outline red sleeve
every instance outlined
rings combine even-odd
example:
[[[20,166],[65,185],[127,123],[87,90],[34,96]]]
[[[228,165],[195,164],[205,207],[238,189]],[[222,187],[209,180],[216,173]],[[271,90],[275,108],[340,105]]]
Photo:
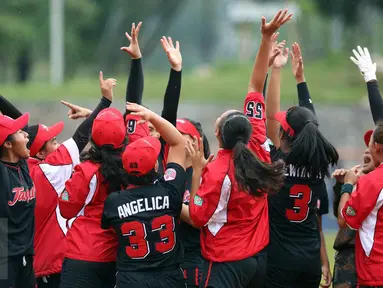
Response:
[[[202,227],[206,225],[213,215],[217,207],[219,202],[221,189],[225,176],[224,174],[218,172],[216,168],[215,162],[212,162],[204,169],[202,177],[200,186],[198,190],[194,199],[190,201],[189,205],[189,209],[190,216],[192,220],[197,227]]]
[[[93,195],[95,192],[97,183],[94,183],[93,179],[96,177],[94,176],[91,181],[87,180],[83,170],[81,164],[76,166],[73,173],[72,178],[68,180],[65,184],[65,190],[61,194],[59,198],[59,206],[62,216],[66,219],[70,219],[76,216],[87,203],[88,195]]]
[[[360,228],[363,222],[375,207],[377,202],[378,197],[381,191],[381,187],[377,187],[377,185],[374,185],[374,180],[370,177],[374,175],[366,175],[361,177],[356,185],[356,189],[352,192],[351,196],[347,202],[346,202],[341,214],[344,219],[349,227],[356,230]]]
[[[270,162],[270,151],[269,142],[266,135],[266,122],[265,107],[264,98],[262,94],[258,92],[251,92],[247,94],[244,105],[244,113],[248,118],[252,126],[252,134],[249,143],[249,147],[262,161],[266,162]]]

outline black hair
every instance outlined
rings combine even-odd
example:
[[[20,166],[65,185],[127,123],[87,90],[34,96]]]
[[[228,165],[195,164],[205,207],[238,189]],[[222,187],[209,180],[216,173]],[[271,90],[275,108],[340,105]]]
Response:
[[[284,165],[283,161],[278,161],[270,164],[262,162],[247,146],[252,133],[252,127],[247,117],[242,112],[233,112],[226,116],[219,124],[221,141],[224,149],[233,149],[233,156],[235,175],[239,190],[246,191],[255,196],[259,196],[263,193],[272,194],[278,192],[283,185],[284,181],[285,173]]]
[[[197,130],[202,138],[203,143],[204,147],[204,156],[207,160],[211,154],[210,149],[210,147],[208,139],[205,134],[203,130],[202,125],[201,123],[187,118],[183,118],[186,120],[190,122]]]
[[[376,124],[375,128],[373,132],[373,140],[374,142],[379,144],[383,144],[383,120],[379,120]]]
[[[152,169],[150,172],[143,176],[136,176],[132,174],[127,174],[127,179],[129,183],[130,184],[138,186],[150,185],[154,183],[159,177],[159,173],[154,170],[156,169]]]
[[[93,162],[101,164],[101,173],[104,178],[104,183],[109,183],[109,193],[120,190],[124,189],[128,186],[127,175],[126,171],[123,168],[121,156],[128,142],[126,137],[122,147],[116,149],[111,145],[104,145],[100,147],[97,146],[91,138],[90,140],[91,146],[89,150],[82,153],[79,160],[84,161],[89,160]]]
[[[3,143],[0,147],[0,158],[4,156],[4,143],[8,141],[11,142],[15,139],[13,139],[13,133],[12,135],[8,135],[4,142]]]
[[[335,148],[321,133],[318,128],[318,122],[316,116],[308,109],[304,107],[292,107],[287,111],[286,118],[288,123],[294,131],[295,136],[291,137],[282,129],[282,138],[286,139],[290,149],[285,158],[286,164],[291,164],[298,173],[307,177],[316,178],[330,177],[329,169],[329,165],[333,166],[337,164],[339,156]]]

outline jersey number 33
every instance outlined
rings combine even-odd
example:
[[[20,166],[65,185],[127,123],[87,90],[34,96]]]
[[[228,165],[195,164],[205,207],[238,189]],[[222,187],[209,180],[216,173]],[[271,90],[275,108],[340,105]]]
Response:
[[[130,245],[126,246],[125,250],[127,255],[132,259],[143,259],[147,257],[150,253],[150,247],[149,243],[146,239],[148,231],[151,233],[159,233],[160,239],[159,243],[154,243],[155,250],[160,253],[164,254],[172,251],[175,246],[176,242],[175,229],[175,225],[174,218],[168,215],[164,215],[153,219],[151,223],[150,227],[146,227],[146,225],[142,223],[137,221],[127,222],[122,225],[121,228],[122,235],[129,238]]]

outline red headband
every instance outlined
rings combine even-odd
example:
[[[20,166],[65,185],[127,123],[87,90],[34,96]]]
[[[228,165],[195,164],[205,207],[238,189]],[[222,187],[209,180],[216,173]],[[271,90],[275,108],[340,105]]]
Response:
[[[176,126],[177,130],[183,134],[186,134],[192,137],[192,138],[197,137],[198,139],[202,137],[201,136],[200,134],[193,124],[189,121],[185,119],[180,119],[180,117],[177,121]]]

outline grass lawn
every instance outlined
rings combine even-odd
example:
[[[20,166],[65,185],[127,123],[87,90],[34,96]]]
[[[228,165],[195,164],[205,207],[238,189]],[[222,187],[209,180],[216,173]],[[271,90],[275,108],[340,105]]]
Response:
[[[363,78],[355,65],[348,60],[341,61],[338,56],[332,59],[310,62],[305,65],[305,73],[312,97],[315,102],[351,105],[367,94]],[[241,101],[246,93],[248,81],[252,67],[250,63],[245,65],[225,63],[217,65],[210,73],[184,72],[182,83],[182,101],[207,102],[213,103],[222,102],[228,103]],[[93,78],[87,77],[75,78],[58,87],[53,87],[43,80],[35,81],[25,85],[7,84],[0,84],[0,94],[12,99],[16,98],[37,101],[47,99],[54,99],[52,100],[94,97],[100,93],[97,72]],[[169,72],[158,73],[160,72],[145,71],[145,88],[144,95],[145,99],[162,99],[166,86]],[[284,70],[282,82],[282,102],[294,104],[297,102],[295,81],[292,76],[289,63]],[[104,75],[108,77],[116,76],[118,82],[115,93],[116,97],[124,97],[127,79],[127,75]]]

